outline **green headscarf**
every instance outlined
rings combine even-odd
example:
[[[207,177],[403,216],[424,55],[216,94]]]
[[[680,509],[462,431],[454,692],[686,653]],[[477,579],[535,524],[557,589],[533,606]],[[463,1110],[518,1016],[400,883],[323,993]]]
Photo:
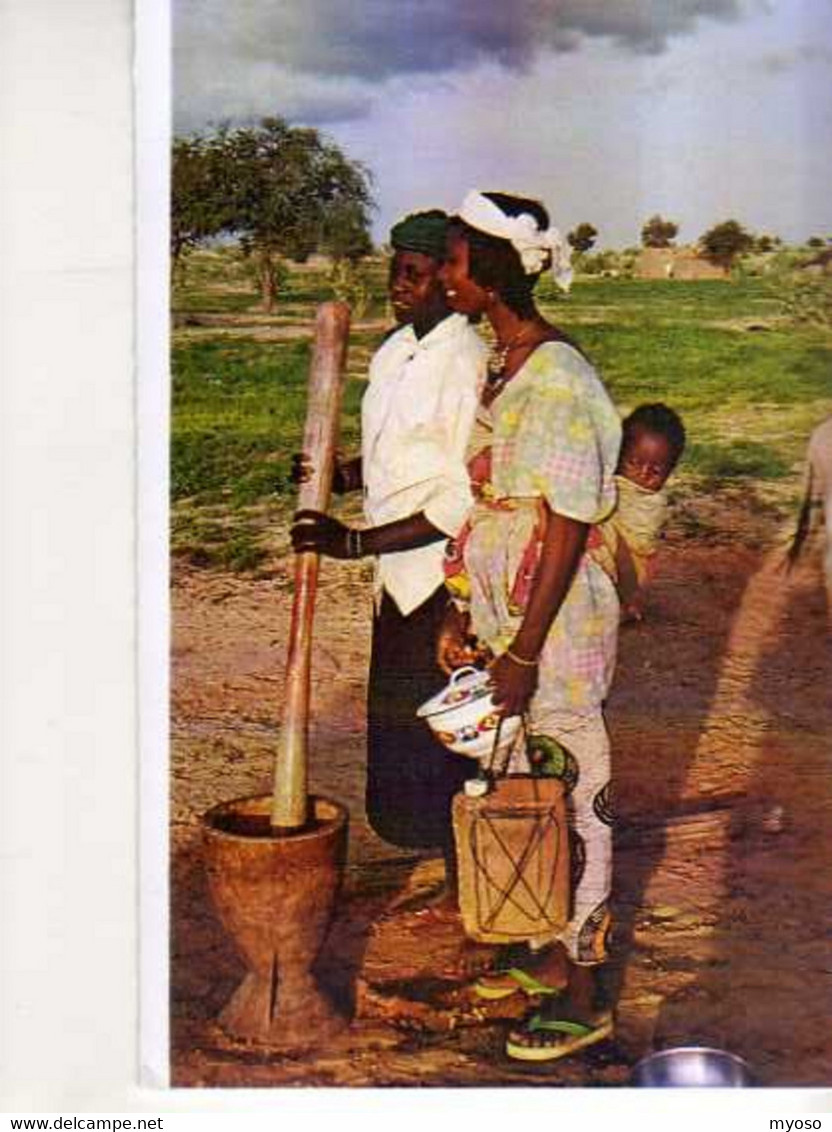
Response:
[[[410,214],[392,227],[390,234],[390,242],[395,250],[418,252],[439,260],[445,258],[448,217],[444,211],[435,209]]]

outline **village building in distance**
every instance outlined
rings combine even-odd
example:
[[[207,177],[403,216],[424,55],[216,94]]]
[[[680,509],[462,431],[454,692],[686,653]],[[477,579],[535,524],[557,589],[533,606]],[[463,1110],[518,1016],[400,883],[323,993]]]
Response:
[[[648,280],[668,279],[681,280],[704,280],[713,279],[726,280],[730,277],[727,269],[707,259],[693,247],[685,247],[644,248],[640,251],[633,265],[633,278]]]

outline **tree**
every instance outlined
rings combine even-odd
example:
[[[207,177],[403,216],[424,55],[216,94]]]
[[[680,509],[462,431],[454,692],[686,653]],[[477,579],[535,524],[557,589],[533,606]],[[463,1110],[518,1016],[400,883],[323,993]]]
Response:
[[[231,227],[233,220],[232,196],[222,149],[216,138],[174,138],[172,153],[170,247],[174,270],[178,267],[183,253]]]
[[[367,226],[366,210],[352,201],[344,201],[329,208],[325,216],[321,244],[322,250],[336,261],[344,260],[353,265],[373,251],[373,247]]]
[[[353,261],[371,250],[368,219],[373,206],[368,170],[347,158],[337,146],[324,140],[316,130],[294,127],[277,117],[263,119],[258,126],[232,129],[226,125],[209,138],[175,139],[174,147],[173,209],[178,252],[222,232],[238,235],[243,253],[255,263],[264,307],[268,312],[274,307],[282,276],[282,259],[304,262],[318,248]]]
[[[266,118],[255,128],[242,128],[224,134],[223,143],[231,173],[234,203],[234,227],[240,235],[242,248],[257,263],[264,309],[272,310],[277,296],[277,265],[283,257],[302,263],[312,252],[328,244],[336,254],[354,254],[369,245],[369,215],[372,204],[367,170],[347,158],[336,145],[324,141],[316,130],[290,126],[281,118]]]
[[[807,239],[807,246],[811,248],[822,248],[826,246],[826,241],[821,237],[815,236]]]
[[[677,224],[656,214],[646,221],[641,232],[641,239],[643,246],[651,248],[664,248],[672,246],[679,229]]]
[[[754,245],[754,250],[759,253],[769,253],[775,250],[780,241],[777,238],[767,234],[760,234],[755,238]]]
[[[700,246],[706,258],[727,270],[731,268],[738,257],[751,250],[754,245],[754,236],[743,228],[737,221],[732,219],[716,225],[700,237]]]
[[[567,235],[567,240],[571,247],[578,253],[584,253],[590,250],[593,246],[598,234],[597,229],[591,224],[586,222],[582,222],[571,232]]]

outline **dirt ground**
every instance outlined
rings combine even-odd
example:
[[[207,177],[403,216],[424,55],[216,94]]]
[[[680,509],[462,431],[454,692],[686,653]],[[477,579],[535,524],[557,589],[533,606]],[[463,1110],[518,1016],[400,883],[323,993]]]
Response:
[[[780,567],[782,550],[755,549],[730,534],[756,520],[738,507],[720,514],[722,538],[671,537],[664,548],[643,623],[623,628],[615,689],[609,704],[618,823],[615,858],[617,1016],[615,1040],[548,1067],[529,1070],[503,1056],[505,1019],[476,1014],[464,984],[448,976],[448,962],[462,940],[461,926],[391,911],[404,894],[427,892],[439,875],[436,861],[386,846],[367,827],[363,811],[364,701],[370,615],[369,568],[364,564],[326,562],[322,569],[316,616],[310,777],[312,789],[348,804],[351,816],[348,873],[320,964],[321,980],[354,1018],[343,1035],[315,1053],[283,1056],[225,1038],[214,1018],[242,976],[243,966],[212,909],[201,861],[200,815],[216,802],[268,790],[279,721],[292,590],[290,560],[277,562],[273,577],[250,579],[175,567],[173,591],[172,786],[172,1081],[179,1086],[394,1085],[626,1086],[634,1061],[655,1047],[695,1043],[714,1044],[745,1056],[763,1086],[829,1086],[832,1081],[832,650],[819,564],[811,557],[787,580]],[[763,530],[757,545],[776,545],[779,532]]]

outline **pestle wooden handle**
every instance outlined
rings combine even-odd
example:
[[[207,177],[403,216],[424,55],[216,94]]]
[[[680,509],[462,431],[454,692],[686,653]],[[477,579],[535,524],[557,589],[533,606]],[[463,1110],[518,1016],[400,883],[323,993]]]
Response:
[[[317,582],[319,555],[312,551],[296,554],[294,592],[286,673],[284,710],[275,767],[271,825],[280,830],[300,829],[308,819],[308,724],[310,689],[312,629]],[[349,308],[345,303],[331,302],[320,306],[316,316],[313,354],[310,368],[306,423],[302,451],[308,457],[312,470],[309,479],[299,487],[298,508],[325,512],[329,506],[340,412],[350,320]]]

